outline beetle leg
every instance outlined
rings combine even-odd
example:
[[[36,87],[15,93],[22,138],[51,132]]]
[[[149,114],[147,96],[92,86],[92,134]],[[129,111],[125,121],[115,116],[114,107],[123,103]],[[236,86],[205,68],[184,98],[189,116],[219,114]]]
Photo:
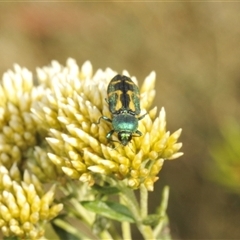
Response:
[[[114,140],[111,140],[111,136],[113,135],[114,131],[115,130],[111,130],[106,136],[107,139],[112,141]]]
[[[102,116],[101,118],[109,122],[111,122],[113,121],[109,118],[105,116]]]
[[[135,133],[139,135],[135,136],[133,137],[138,137],[142,136],[142,133],[138,130],[137,129]]]
[[[101,116],[96,124],[99,124],[101,119],[103,119],[111,123],[113,121],[111,119],[105,116]]]
[[[139,117],[138,116],[138,120],[140,120],[144,118],[146,114],[147,116],[147,114],[146,112],[145,114]]]

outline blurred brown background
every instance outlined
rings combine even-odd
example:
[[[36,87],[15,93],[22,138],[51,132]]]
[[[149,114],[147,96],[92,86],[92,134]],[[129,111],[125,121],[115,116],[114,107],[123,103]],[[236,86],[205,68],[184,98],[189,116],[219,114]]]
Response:
[[[239,195],[213,181],[211,177],[215,170],[209,150],[213,141],[220,137],[219,123],[229,117],[239,118],[240,57],[240,3],[208,2],[160,2],[156,3],[144,2],[121,3],[101,2],[23,3],[0,3],[0,71],[1,75],[15,63],[34,71],[37,66],[48,65],[53,58],[64,65],[68,57],[75,58],[80,66],[86,59],[92,62],[94,69],[110,67],[120,72],[125,68],[141,82],[154,69],[158,75],[156,84],[157,96],[154,105],[166,107],[168,127],[171,132],[183,127],[183,133],[180,140],[184,143],[183,151],[185,155],[178,160],[166,162],[160,174],[160,179],[155,186],[155,192],[151,194],[153,212],[156,197],[160,197],[163,186],[167,184],[171,187],[169,206],[168,210],[171,226],[171,232],[174,239],[240,239],[240,200]]]

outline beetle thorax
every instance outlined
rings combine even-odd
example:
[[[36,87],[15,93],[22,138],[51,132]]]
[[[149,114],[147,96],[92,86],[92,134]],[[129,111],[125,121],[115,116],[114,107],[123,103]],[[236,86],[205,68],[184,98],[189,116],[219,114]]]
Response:
[[[113,129],[117,132],[128,132],[133,133],[137,130],[138,126],[138,120],[135,116],[125,112],[122,113],[117,115],[113,115],[112,123]]]

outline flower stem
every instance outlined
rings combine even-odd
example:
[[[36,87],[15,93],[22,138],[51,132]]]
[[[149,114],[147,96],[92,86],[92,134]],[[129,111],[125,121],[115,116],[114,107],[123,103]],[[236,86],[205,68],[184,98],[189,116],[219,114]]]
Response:
[[[132,240],[131,231],[130,224],[127,222],[122,222],[121,227],[122,227],[122,231],[123,239]]]
[[[124,240],[125,239],[131,240],[132,238],[131,234],[131,230],[129,222],[122,222],[121,226],[122,230],[122,234]],[[125,203],[122,195],[120,195],[120,203],[124,204]]]
[[[128,187],[124,181],[113,180],[112,178],[105,177],[105,181],[114,186],[115,185],[120,191],[120,200],[128,207],[132,214],[136,222],[136,225],[139,230],[143,236],[145,240],[155,240],[152,228],[149,226],[143,225],[142,222],[143,219],[142,216],[147,215],[148,201],[148,193],[146,188],[142,186],[142,192],[141,194],[140,207],[133,190]],[[124,231],[128,231],[126,230],[124,229]]]
[[[162,229],[164,226],[164,224],[168,224],[168,220],[166,212],[168,204],[169,194],[169,187],[167,186],[165,186],[163,190],[161,203],[160,204],[159,210],[159,214],[162,218],[155,228],[154,229],[154,236],[158,236],[162,231]]]
[[[136,221],[136,224],[138,228],[142,235],[143,235],[144,239],[149,240],[149,239],[154,240],[154,237],[152,229],[150,226],[143,225],[142,222],[142,218],[141,213],[142,215],[142,210],[140,209],[139,204],[134,193],[132,189],[128,188],[127,186],[122,183],[120,183],[118,184],[121,190],[121,197],[129,209],[132,213]],[[145,202],[144,205],[144,211],[143,209],[144,214],[147,213],[146,208],[147,210],[147,206]],[[147,193],[143,194],[143,199],[147,200]],[[141,204],[143,204],[143,200],[140,200]]]
[[[101,232],[100,235],[101,239],[106,240],[106,239],[111,240],[113,240],[112,236],[110,234],[107,230],[105,230]]]
[[[148,191],[144,185],[142,184],[140,187],[140,205],[141,213],[141,217],[144,218],[148,215]]]

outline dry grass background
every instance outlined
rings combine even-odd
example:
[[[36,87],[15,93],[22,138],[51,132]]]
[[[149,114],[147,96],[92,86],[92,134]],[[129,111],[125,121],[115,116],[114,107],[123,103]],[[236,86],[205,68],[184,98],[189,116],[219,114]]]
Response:
[[[120,72],[125,68],[141,82],[150,71],[155,70],[157,74],[157,95],[155,103],[158,107],[164,106],[167,113],[168,128],[172,131],[182,127],[183,133],[181,140],[184,144],[183,150],[186,155],[173,162],[166,162],[160,174],[160,179],[155,187],[155,192],[151,196],[153,210],[155,206],[155,199],[160,195],[163,185],[170,184],[171,191],[168,214],[170,218],[172,237],[176,239],[240,239],[240,198],[212,181],[211,176],[213,168],[209,168],[212,161],[209,152],[210,143],[219,136],[219,123],[228,117],[232,116],[238,119],[240,115],[239,107],[240,67],[240,3],[228,2],[112,2],[57,2],[21,2],[1,2],[0,7],[0,74],[12,67],[13,63],[18,63],[33,71],[38,66],[48,65],[53,58],[64,64],[68,57],[75,58],[80,65],[86,60],[90,60],[95,69],[110,67]]]

